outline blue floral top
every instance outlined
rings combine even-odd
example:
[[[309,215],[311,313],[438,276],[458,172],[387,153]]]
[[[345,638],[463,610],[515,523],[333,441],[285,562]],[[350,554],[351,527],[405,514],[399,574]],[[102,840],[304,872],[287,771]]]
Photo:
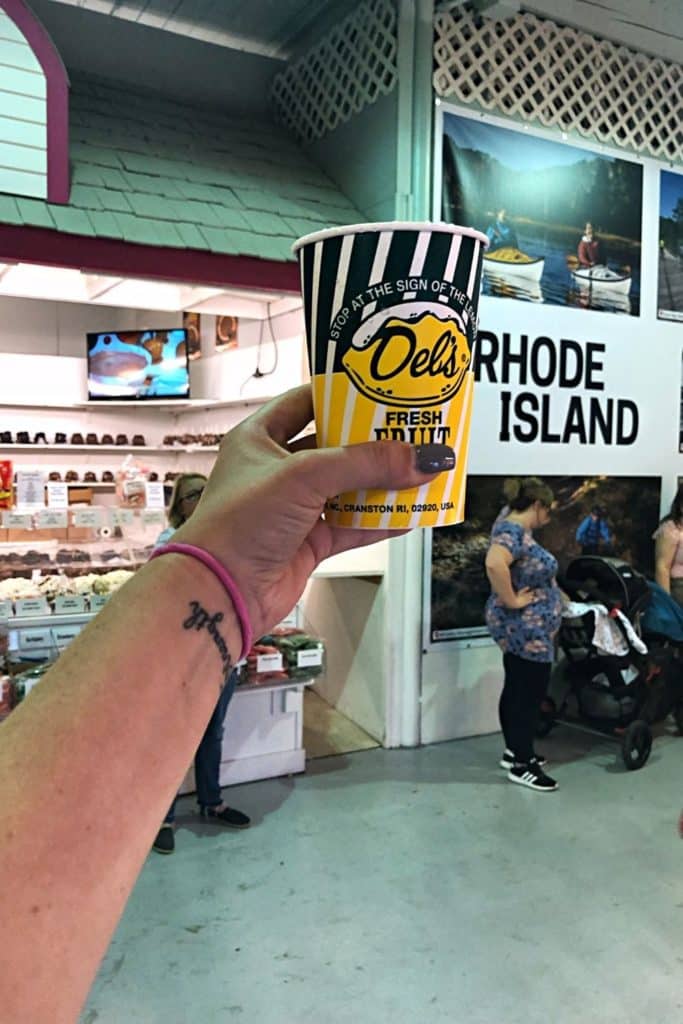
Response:
[[[491,534],[490,543],[500,545],[512,553],[513,559],[510,569],[512,585],[515,592],[527,586],[537,592],[538,600],[522,609],[508,609],[496,594],[492,593],[487,602],[485,617],[487,626],[493,638],[503,651],[535,662],[552,662],[554,657],[554,641],[561,623],[561,594],[555,578],[558,564],[554,556],[535,541],[531,532],[508,519],[501,519],[495,523]]]

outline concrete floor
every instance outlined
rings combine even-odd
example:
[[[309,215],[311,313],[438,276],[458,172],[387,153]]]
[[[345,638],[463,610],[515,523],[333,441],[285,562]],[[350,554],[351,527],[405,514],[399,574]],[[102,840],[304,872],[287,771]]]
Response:
[[[497,766],[501,738],[494,736],[405,751],[376,750],[313,762],[304,776],[229,789],[230,802],[254,816],[254,828],[245,832],[218,831],[197,823],[191,796],[181,801],[176,853],[170,857],[150,855],[82,1016],[82,1024],[361,1024],[635,1024],[645,1019],[661,1024],[683,1022],[683,845],[675,830],[683,796],[683,740],[669,734],[657,740],[649,764],[640,772],[626,773],[611,742],[561,726],[540,746],[552,759],[562,788],[556,794],[536,794],[508,783]]]

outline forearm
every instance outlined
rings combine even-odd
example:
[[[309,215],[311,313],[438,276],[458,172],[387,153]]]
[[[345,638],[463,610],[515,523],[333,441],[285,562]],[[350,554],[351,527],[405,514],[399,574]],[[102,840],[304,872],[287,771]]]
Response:
[[[0,860],[7,883],[0,898],[0,944],[12,989],[2,993],[3,1013],[16,1024],[58,1024],[75,1020],[155,834],[197,746],[218,697],[227,662],[206,629],[185,628],[196,601],[212,615],[222,611],[224,618],[217,627],[234,659],[239,657],[240,635],[227,594],[207,569],[182,556],[168,555],[144,567],[67,650],[29,698],[2,726],[0,753]],[[35,792],[40,792],[44,813],[37,820]]]
[[[512,585],[510,572],[508,568],[500,565],[487,565],[486,570],[489,581],[493,590],[507,608],[511,608],[515,607],[516,594]]]
[[[655,580],[665,591],[670,592],[670,569],[669,564],[657,561],[655,567]]]

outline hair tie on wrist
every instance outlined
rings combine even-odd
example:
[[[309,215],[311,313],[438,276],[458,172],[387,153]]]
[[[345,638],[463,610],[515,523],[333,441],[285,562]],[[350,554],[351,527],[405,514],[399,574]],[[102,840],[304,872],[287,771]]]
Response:
[[[246,604],[235,582],[225,567],[212,555],[207,551],[197,546],[188,544],[170,542],[155,549],[149,557],[148,562],[161,555],[174,553],[187,555],[199,561],[212,571],[214,575],[219,581],[230,598],[241,630],[242,640],[242,650],[239,660],[244,659],[251,648],[253,640],[253,633]]]

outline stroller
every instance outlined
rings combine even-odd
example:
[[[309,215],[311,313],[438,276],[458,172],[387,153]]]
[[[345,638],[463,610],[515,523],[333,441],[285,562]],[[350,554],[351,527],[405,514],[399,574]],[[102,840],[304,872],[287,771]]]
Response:
[[[573,602],[574,615],[563,617],[558,643],[565,658],[553,676],[549,695],[542,704],[537,731],[539,736],[546,736],[560,715],[564,716],[570,704],[576,708],[578,719],[606,734],[620,738],[622,757],[628,770],[640,769],[647,761],[652,747],[651,725],[673,713],[680,730],[683,725],[683,612],[668,594],[621,559],[587,555],[573,559],[559,583]]]

